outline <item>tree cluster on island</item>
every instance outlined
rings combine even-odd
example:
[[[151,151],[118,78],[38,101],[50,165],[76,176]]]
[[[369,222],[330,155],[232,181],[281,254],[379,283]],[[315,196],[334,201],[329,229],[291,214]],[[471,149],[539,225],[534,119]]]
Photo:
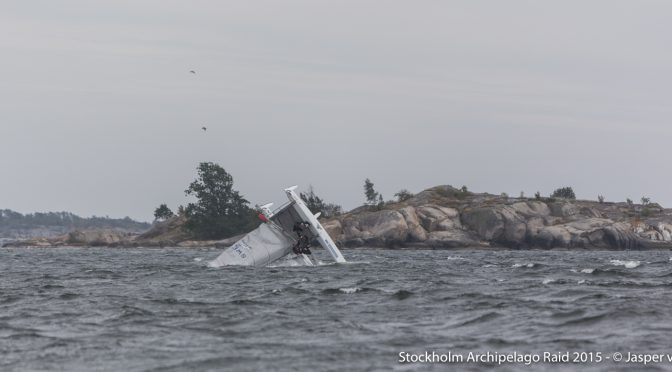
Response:
[[[223,168],[217,164],[209,162],[199,163],[197,170],[197,179],[191,183],[185,191],[185,195],[195,197],[196,201],[178,209],[178,215],[185,217],[186,221],[185,226],[197,239],[219,239],[226,238],[247,232],[257,227],[260,222],[259,213],[233,186],[233,177]],[[324,217],[332,217],[342,213],[342,207],[336,204],[326,202],[316,194],[311,185],[308,190],[300,195],[312,213],[320,213]],[[175,215],[166,204],[161,204],[154,212],[155,220],[164,221],[174,217]]]
[[[187,205],[178,207],[178,215],[187,219],[184,225],[196,239],[219,239],[226,238],[247,232],[255,228],[260,222],[258,215],[259,211],[251,207],[249,201],[233,188],[233,177],[223,168],[219,165],[211,162],[202,162],[197,168],[197,177],[185,191],[185,195],[195,197],[196,201]],[[305,201],[307,207],[314,213],[320,213],[321,217],[328,218],[340,215],[342,211],[342,206],[326,202],[317,195],[313,187],[309,186],[308,191],[300,193],[300,197]],[[367,178],[364,186],[367,205],[382,206],[384,202],[382,195],[374,190],[374,184]],[[154,211],[155,222],[165,221],[175,217],[175,213],[165,204],[161,204]],[[405,189],[395,194],[400,202],[410,198],[414,195]]]
[[[90,217],[81,217],[75,214],[68,212],[40,212],[24,214],[8,209],[0,210],[0,232],[7,232],[13,230],[27,230],[37,228],[47,228],[82,229],[119,229],[133,231],[143,231],[150,227],[149,223],[135,221],[129,217],[121,218],[115,218],[94,216]]]

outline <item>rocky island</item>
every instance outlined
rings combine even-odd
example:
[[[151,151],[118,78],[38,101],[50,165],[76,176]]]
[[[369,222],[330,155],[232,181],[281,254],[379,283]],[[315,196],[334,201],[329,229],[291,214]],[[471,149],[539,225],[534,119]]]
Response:
[[[347,247],[369,246],[447,248],[468,247],[503,247],[519,249],[533,248],[626,249],[672,248],[672,210],[666,210],[655,204],[645,206],[632,204],[573,200],[558,198],[511,198],[505,195],[495,195],[484,193],[472,193],[447,186],[438,186],[422,192],[401,203],[388,204],[377,210],[363,207],[324,222],[325,227],[336,241]]]
[[[363,206],[329,219],[322,220],[324,227],[338,244],[345,247],[433,248],[440,249],[475,247],[498,247],[516,249],[602,249],[625,250],[672,248],[672,210],[663,208],[653,202],[646,205],[553,198],[515,198],[485,193],[474,193],[448,186],[438,186],[423,191],[402,202],[389,202],[375,206]],[[36,238],[5,244],[5,246],[36,246],[40,247],[67,246],[152,247],[167,246],[190,247],[214,246],[225,247],[236,241],[239,236],[223,240],[198,241],[184,227],[185,217],[172,217],[166,221],[156,223],[144,234],[136,234],[107,230],[74,231],[55,238]]]

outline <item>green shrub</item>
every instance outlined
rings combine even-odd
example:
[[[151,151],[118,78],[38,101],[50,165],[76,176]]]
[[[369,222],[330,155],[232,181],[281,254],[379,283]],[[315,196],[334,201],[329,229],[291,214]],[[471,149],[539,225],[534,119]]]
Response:
[[[562,187],[564,188],[559,188],[554,191],[551,195],[551,197],[563,198],[568,199],[572,199],[572,200],[576,199],[576,196],[572,188],[573,187]]]
[[[413,197],[414,195],[409,191],[405,189],[403,189],[393,195],[397,198],[398,202],[403,202]]]

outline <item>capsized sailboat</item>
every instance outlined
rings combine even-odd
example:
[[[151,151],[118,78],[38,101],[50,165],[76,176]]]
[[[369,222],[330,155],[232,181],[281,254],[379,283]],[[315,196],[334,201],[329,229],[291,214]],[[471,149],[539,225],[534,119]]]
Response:
[[[209,263],[209,267],[218,267],[231,265],[254,266],[264,266],[289,255],[294,255],[292,248],[298,243],[298,236],[294,233],[297,223],[307,227],[305,233],[310,241],[315,240],[327,251],[337,263],[347,262],[338,248],[318,220],[319,214],[313,215],[296,192],[297,186],[285,189],[289,202],[275,211],[271,211],[272,204],[261,206],[262,212],[260,216],[263,222],[259,227],[246,235],[224,251],[214,260]],[[296,264],[305,265],[312,265],[312,261],[306,254],[299,254],[292,258]]]

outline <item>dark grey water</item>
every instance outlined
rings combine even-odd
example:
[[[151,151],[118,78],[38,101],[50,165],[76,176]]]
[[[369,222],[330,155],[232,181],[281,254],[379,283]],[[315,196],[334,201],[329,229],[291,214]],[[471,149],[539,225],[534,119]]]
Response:
[[[345,250],[346,259],[355,263],[309,267],[235,268],[212,269],[205,267],[206,261],[218,256],[219,250],[197,249],[87,249],[66,248],[60,249],[0,249],[0,371],[42,370],[86,371],[211,370],[375,370],[432,368],[445,369],[447,365],[398,364],[400,352],[466,353],[470,352],[533,353],[569,351],[602,352],[606,357],[616,352],[672,352],[672,265],[670,252],[611,252],[487,251],[481,250],[441,251]],[[564,369],[629,370],[635,367],[606,360],[598,364],[534,364],[533,369]],[[490,365],[464,363],[456,369],[484,369]],[[655,369],[669,369],[671,363],[648,365]],[[517,370],[523,366],[508,364],[499,370]]]

